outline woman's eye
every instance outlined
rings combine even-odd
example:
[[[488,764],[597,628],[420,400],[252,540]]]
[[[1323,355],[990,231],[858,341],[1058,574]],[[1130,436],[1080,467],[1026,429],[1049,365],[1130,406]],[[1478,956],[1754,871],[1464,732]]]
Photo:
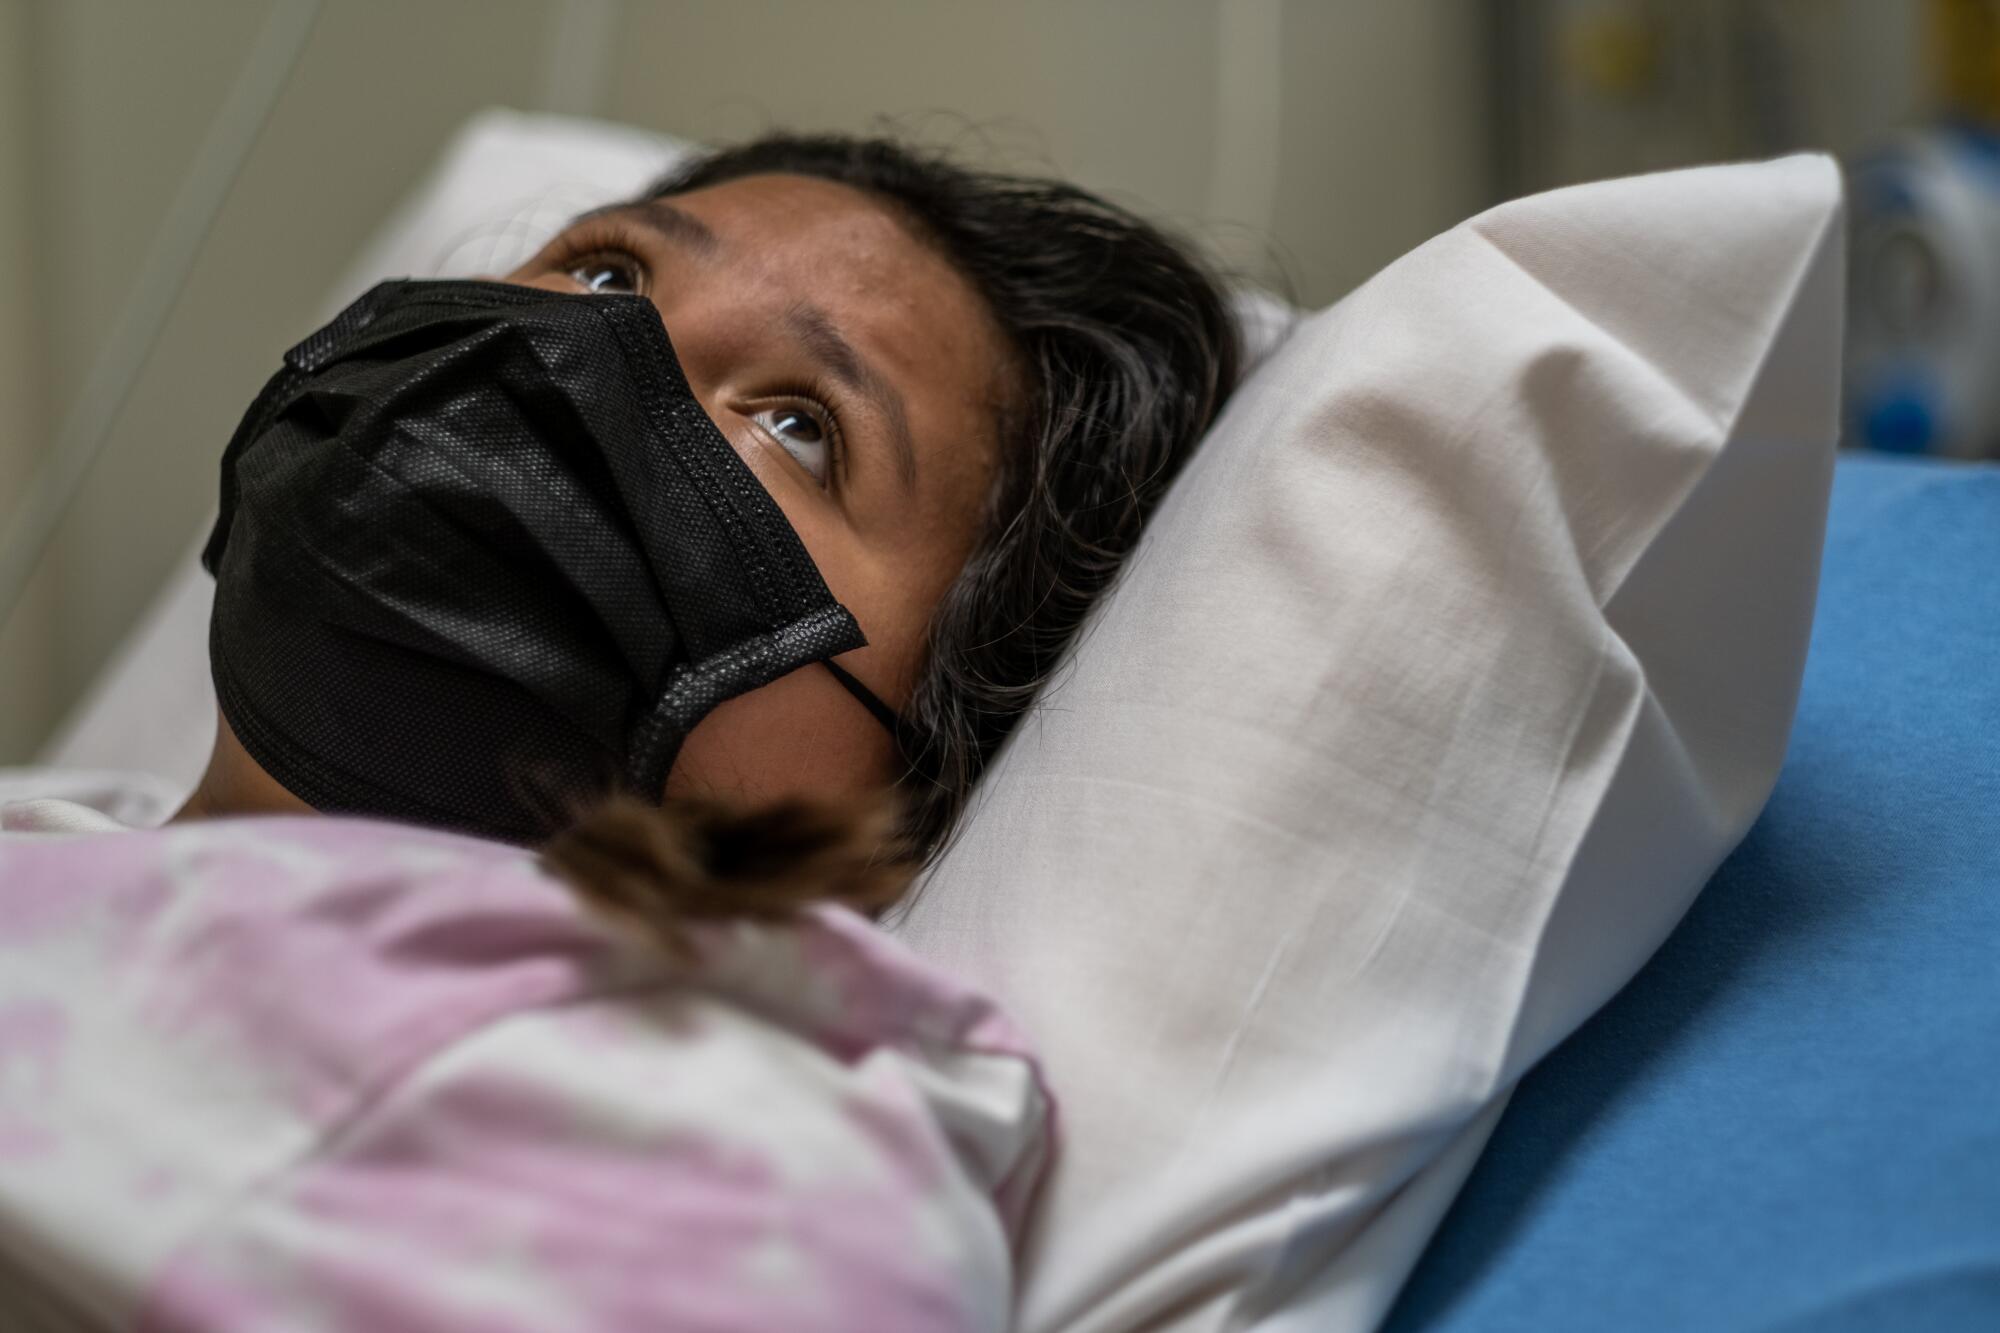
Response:
[[[613,255],[601,255],[588,258],[571,266],[566,275],[589,293],[623,293],[638,294],[642,291],[641,277],[637,263],[628,257]]]
[[[823,486],[827,484],[830,461],[831,432],[826,422],[812,411],[794,405],[763,410],[750,418],[784,448]]]

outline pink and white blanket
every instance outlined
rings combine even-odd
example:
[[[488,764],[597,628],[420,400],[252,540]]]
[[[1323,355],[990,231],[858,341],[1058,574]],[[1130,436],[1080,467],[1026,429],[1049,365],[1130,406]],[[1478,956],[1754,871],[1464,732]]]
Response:
[[[1048,1154],[1050,1107],[1031,1056],[990,1002],[916,960],[853,913],[817,909],[790,926],[709,929],[700,963],[679,966],[594,922],[524,852],[463,838],[359,820],[247,819],[118,834],[0,837],[0,1304],[11,1328],[408,1333],[620,1330],[1002,1330],[1010,1318],[1010,1242]]]

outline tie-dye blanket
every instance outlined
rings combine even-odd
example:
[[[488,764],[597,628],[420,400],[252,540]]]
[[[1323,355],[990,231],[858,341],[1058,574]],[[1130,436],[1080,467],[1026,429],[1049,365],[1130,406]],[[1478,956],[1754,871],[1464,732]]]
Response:
[[[594,922],[522,852],[472,840],[365,821],[299,818],[225,821],[144,832],[0,838],[0,1307],[5,1325],[228,1333],[721,1330],[1003,1330],[1010,1314],[1010,1241],[1046,1158],[1050,1109],[1031,1058],[993,1006],[843,910],[816,910],[790,926],[708,929],[700,962],[680,966]]]

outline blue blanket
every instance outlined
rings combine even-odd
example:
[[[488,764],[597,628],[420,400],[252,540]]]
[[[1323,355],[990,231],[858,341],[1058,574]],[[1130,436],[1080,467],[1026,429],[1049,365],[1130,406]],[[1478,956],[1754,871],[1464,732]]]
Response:
[[[1815,627],[1790,751],[1769,807],[1652,962],[1612,1003],[1524,1079],[1490,1144],[1385,1326],[1393,1333],[1888,1330],[2000,1330],[2000,468],[1851,456],[1838,465]]]

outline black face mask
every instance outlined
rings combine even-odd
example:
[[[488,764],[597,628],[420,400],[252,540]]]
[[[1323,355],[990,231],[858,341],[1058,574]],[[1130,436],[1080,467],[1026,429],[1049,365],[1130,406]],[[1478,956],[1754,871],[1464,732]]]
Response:
[[[220,517],[202,558],[218,582],[209,649],[222,711],[251,756],[289,790],[320,810],[383,815],[526,843],[552,834],[585,802],[617,786],[656,800],[685,736],[718,703],[820,661],[894,733],[895,714],[828,658],[866,643],[854,617],[835,601],[785,516],[695,399],[652,305],[642,297],[558,294],[498,282],[385,282],[292,350],[240,423],[223,459]]]

